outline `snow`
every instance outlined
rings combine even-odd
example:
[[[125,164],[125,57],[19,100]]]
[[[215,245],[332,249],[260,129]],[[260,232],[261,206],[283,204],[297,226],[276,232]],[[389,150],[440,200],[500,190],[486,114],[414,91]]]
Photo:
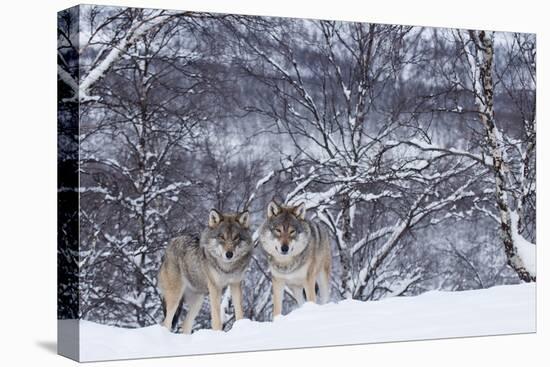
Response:
[[[532,275],[536,275],[536,246],[527,240],[522,236],[515,231],[513,234],[513,240],[518,254],[522,260],[527,271]]]
[[[341,185],[336,185],[323,192],[304,192],[303,194],[295,196],[292,200],[288,200],[290,205],[294,205],[301,202],[305,203],[308,209],[317,207],[324,203],[330,202],[335,196],[339,194],[343,186]],[[286,198],[290,198],[292,197],[289,193]],[[291,194],[297,193],[297,188]],[[301,183],[298,187],[302,186]]]
[[[395,146],[400,144],[405,144],[415,146],[419,149],[426,151],[440,152],[450,154],[467,157],[479,162],[483,164],[488,166],[492,166],[492,159],[488,157],[467,151],[451,147],[447,148],[428,143],[424,141],[417,139],[412,139],[408,141],[402,141],[400,142],[392,140],[385,144],[390,147]]]
[[[342,82],[342,89],[345,96],[346,100],[350,100],[351,92]],[[338,70],[340,69],[338,66]]]
[[[322,305],[307,303],[286,315],[277,317],[274,322],[258,322],[245,319],[237,322],[229,332],[218,332],[210,330],[199,330],[191,335],[175,334],[158,325],[137,329],[124,329],[80,320],[80,359],[84,361],[182,355],[319,346],[470,336],[536,332],[535,298],[536,286],[533,282],[516,285],[500,286],[488,289],[457,292],[428,292],[416,297],[392,297],[377,301],[366,302],[348,300]],[[60,320],[60,323],[71,323],[75,320]]]
[[[356,199],[360,199],[365,202],[369,202],[372,201],[377,200],[384,197],[396,198],[400,198],[402,196],[401,193],[395,193],[389,190],[384,190],[384,191],[378,194],[370,193],[365,194],[358,192],[352,192],[351,197]]]
[[[518,222],[519,218],[517,212],[513,211],[510,214],[512,226],[512,236],[513,242],[519,256],[528,272],[532,275],[536,275],[536,245],[530,242],[523,237],[518,231]]]
[[[270,171],[269,173],[257,182],[256,186],[256,190],[257,190],[266,183],[275,175],[275,171]]]
[[[463,112],[463,107],[459,105],[456,106],[450,111],[459,113]]]
[[[100,97],[94,96],[90,96],[88,93],[92,85],[98,80],[102,78],[112,65],[126,50],[134,41],[146,33],[152,28],[167,20],[172,15],[166,14],[162,11],[158,11],[152,14],[151,18],[139,22],[130,28],[128,35],[119,42],[116,46],[112,48],[104,59],[95,67],[89,71],[85,78],[82,80],[78,89],[79,93],[78,97],[81,101],[90,100],[96,100]],[[71,83],[70,86],[74,88],[75,83]]]

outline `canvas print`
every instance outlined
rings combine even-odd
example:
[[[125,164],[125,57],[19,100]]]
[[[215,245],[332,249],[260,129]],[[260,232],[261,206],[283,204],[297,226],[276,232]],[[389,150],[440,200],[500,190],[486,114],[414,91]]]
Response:
[[[536,38],[534,34],[308,19],[301,19],[93,5],[80,5],[58,13],[58,353],[82,361],[153,357],[536,332]]]

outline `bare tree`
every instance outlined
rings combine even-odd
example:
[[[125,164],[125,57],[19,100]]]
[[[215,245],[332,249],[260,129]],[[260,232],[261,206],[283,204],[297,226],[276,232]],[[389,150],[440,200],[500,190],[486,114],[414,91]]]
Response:
[[[468,39],[460,32],[455,33],[464,49],[464,55],[470,68],[472,91],[479,118],[483,126],[489,153],[492,159],[491,166],[494,176],[494,186],[495,200],[501,232],[501,237],[508,262],[522,280],[528,282],[536,280],[534,265],[534,257],[535,247],[524,238],[519,232],[522,226],[520,216],[526,199],[532,189],[529,181],[530,161],[535,143],[535,126],[534,113],[523,119],[525,140],[512,141],[510,137],[506,137],[497,126],[494,109],[495,98],[494,79],[494,33],[483,31],[468,31]],[[518,178],[514,180],[512,171],[516,157],[520,160]],[[532,58],[527,64],[531,79],[531,87],[534,88],[534,72],[531,68],[534,63]],[[513,155],[508,152],[506,147],[507,143],[512,145],[517,152]]]
[[[375,276],[393,261],[391,256],[406,242],[401,239],[426,218],[473,195],[468,189],[479,175],[464,179],[442,198],[432,196],[438,187],[472,169],[472,165],[444,154],[417,156],[418,152],[403,150],[402,141],[395,141],[395,137],[411,139],[410,127],[416,123],[413,135],[425,132],[413,112],[422,101],[414,96],[404,97],[404,74],[410,73],[411,65],[420,62],[423,54],[416,51],[422,30],[413,31],[408,27],[308,21],[271,20],[256,24],[265,38],[243,33],[242,27],[231,25],[242,47],[246,47],[263,61],[261,67],[252,59],[242,65],[249,75],[267,86],[266,101],[247,108],[270,118],[275,123],[268,133],[287,138],[294,157],[290,166],[282,168],[290,170],[293,187],[286,194],[286,202],[304,201],[328,227],[336,240],[340,280],[336,288],[342,297],[371,298],[377,289],[376,282],[385,280]],[[383,202],[397,212],[382,215],[377,225],[397,220],[392,226],[384,225],[372,234],[361,234],[361,226],[353,227],[357,215],[367,215],[373,202]],[[306,53],[300,48],[313,43],[316,47]],[[449,172],[440,176],[433,175],[443,168]],[[419,281],[419,277],[407,277],[411,283]],[[439,161],[445,161],[446,166],[438,165]]]
[[[150,325],[160,320],[162,304],[156,289],[156,274],[167,240],[183,231],[198,234],[211,207],[230,212],[248,208],[255,228],[264,219],[266,204],[274,197],[289,203],[306,202],[309,216],[325,225],[333,237],[332,299],[353,298],[363,300],[415,295],[431,289],[457,290],[534,280],[535,204],[535,36],[386,25],[88,6],[60,16],[58,81],[60,100],[60,171],[75,179],[60,179],[60,202],[69,208],[62,220],[60,244],[80,238],[80,248],[60,248],[59,256],[66,281],[60,288],[59,298],[72,305],[60,313],[127,327]],[[257,321],[271,318],[271,283],[265,257],[257,248],[244,284],[245,315]],[[224,329],[233,325],[231,297],[224,295]],[[197,328],[209,327],[207,304],[197,319]],[[289,291],[283,310],[290,311],[297,304]],[[66,296],[73,287],[80,287],[81,299]],[[69,203],[76,198],[82,203],[80,211]]]

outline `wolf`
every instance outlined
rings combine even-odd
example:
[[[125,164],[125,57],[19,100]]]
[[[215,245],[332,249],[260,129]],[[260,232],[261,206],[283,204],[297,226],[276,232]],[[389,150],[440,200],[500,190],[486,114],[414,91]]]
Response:
[[[272,200],[267,206],[267,218],[259,229],[258,236],[261,247],[266,253],[272,277],[273,307],[273,317],[281,314],[284,288],[287,284],[300,306],[304,303],[303,290],[304,288],[307,301],[316,302],[315,288],[316,281],[319,287],[319,294],[321,303],[326,303],[330,296],[331,249],[328,235],[324,229],[316,223],[306,219],[306,210],[305,203],[301,203],[295,206],[283,206]]]
[[[250,219],[249,212],[245,211],[237,214],[227,213],[223,214],[213,208],[209,213],[208,224],[199,238],[186,234],[171,240],[168,246],[158,274],[158,284],[165,303],[165,313],[164,326],[171,330],[173,318],[183,297],[184,302],[188,304],[188,311],[182,323],[182,331],[187,334],[191,333],[194,321],[201,308],[205,296],[209,294],[211,317],[211,325],[214,330],[222,330],[221,313],[220,309],[222,290],[229,285],[234,306],[236,320],[243,318],[242,297],[241,283],[250,260],[253,248],[253,243],[250,231]]]

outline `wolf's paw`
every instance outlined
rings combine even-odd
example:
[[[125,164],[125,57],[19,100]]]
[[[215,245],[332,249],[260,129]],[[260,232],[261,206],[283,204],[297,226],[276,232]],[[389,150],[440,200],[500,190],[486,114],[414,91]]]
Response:
[[[190,335],[192,333],[192,329],[191,327],[187,328],[189,327],[184,327],[180,329],[179,329],[178,333],[186,335]]]

